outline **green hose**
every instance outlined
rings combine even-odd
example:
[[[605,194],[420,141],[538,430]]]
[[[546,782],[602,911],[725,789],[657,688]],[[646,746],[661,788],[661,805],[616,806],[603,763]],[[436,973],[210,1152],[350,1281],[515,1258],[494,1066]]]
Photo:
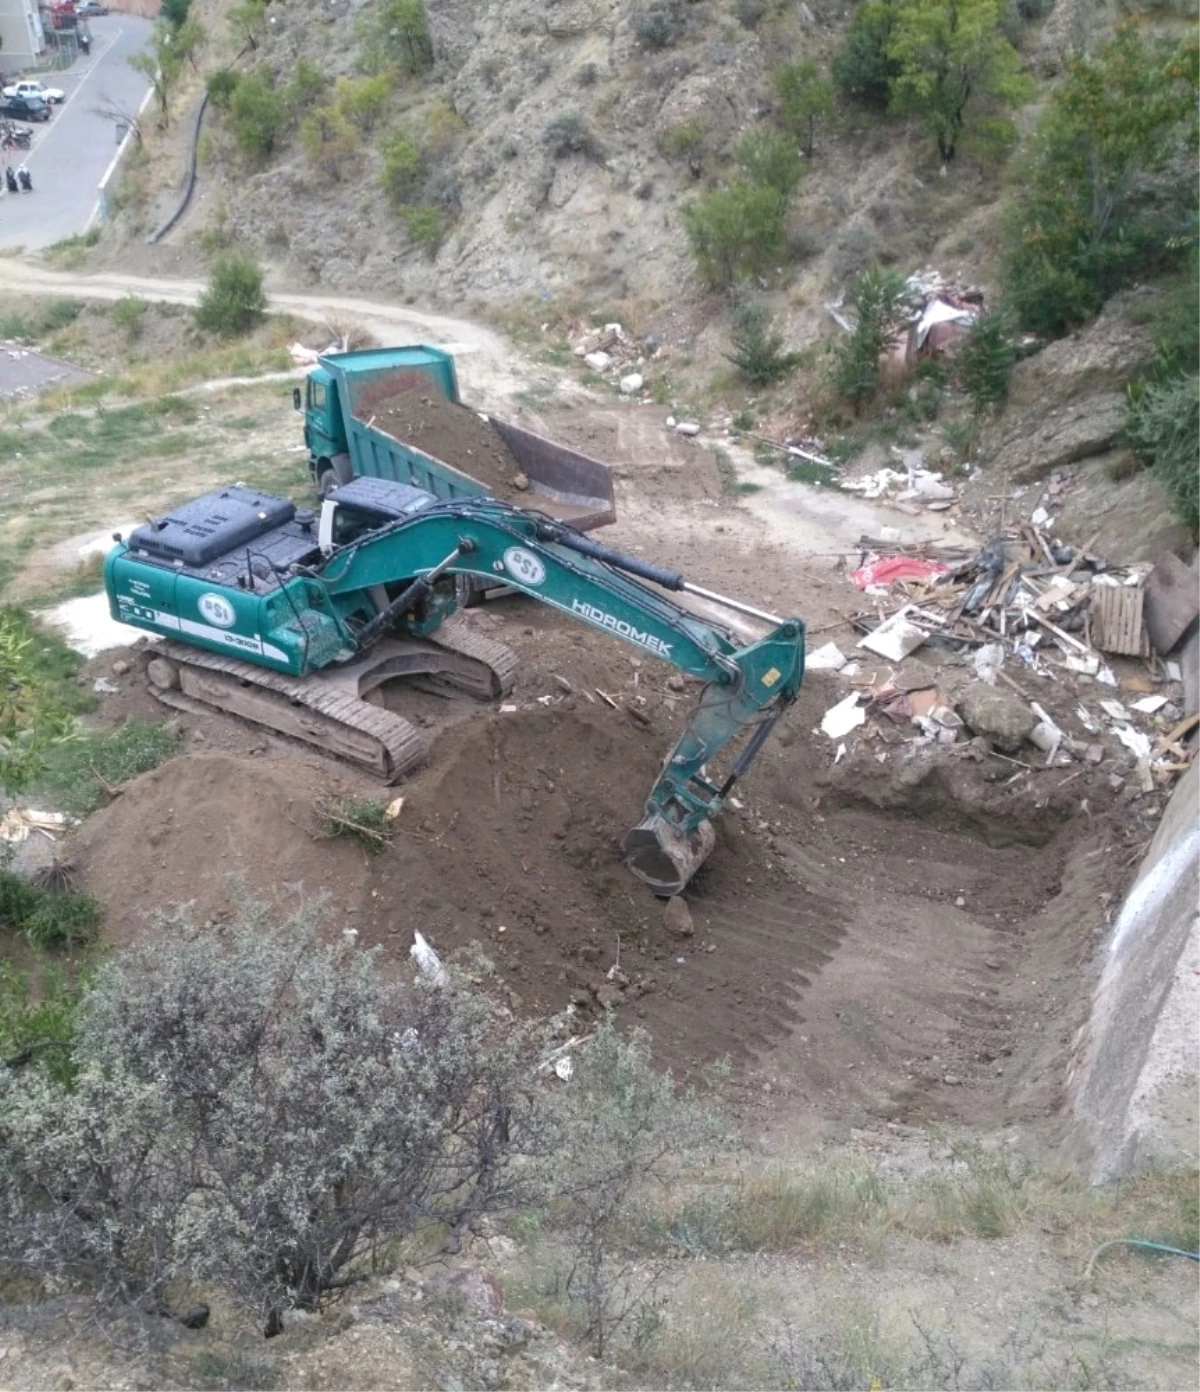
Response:
[[[1084,1279],[1090,1279],[1096,1261],[1102,1253],[1115,1246],[1124,1245],[1184,1258],[1196,1262],[1200,1262],[1200,1252],[1195,1252],[1148,1240],[1131,1238],[1119,1238],[1104,1242],[1094,1251],[1085,1268]]]

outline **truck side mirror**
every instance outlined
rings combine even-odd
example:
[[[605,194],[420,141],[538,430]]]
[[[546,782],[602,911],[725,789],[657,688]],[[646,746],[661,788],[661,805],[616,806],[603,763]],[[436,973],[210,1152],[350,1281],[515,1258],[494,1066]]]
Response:
[[[300,387],[294,387],[292,394],[293,408],[298,411],[302,409],[302,393]]]

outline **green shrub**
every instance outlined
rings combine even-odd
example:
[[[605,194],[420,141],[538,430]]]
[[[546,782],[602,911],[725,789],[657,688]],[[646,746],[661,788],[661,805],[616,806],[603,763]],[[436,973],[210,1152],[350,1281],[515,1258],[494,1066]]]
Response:
[[[682,36],[686,28],[686,17],[680,0],[655,0],[655,2],[638,9],[633,16],[632,25],[634,34],[640,46],[649,50],[658,51],[674,45]]]
[[[346,838],[354,841],[370,854],[377,854],[386,849],[392,840],[393,823],[387,813],[387,805],[376,800],[331,793],[327,793],[318,800],[316,808],[322,835],[327,838]]]
[[[82,312],[83,306],[81,301],[68,298],[57,298],[50,301],[41,312],[40,329],[43,334],[49,335],[62,330],[74,322]]]
[[[797,361],[796,355],[783,352],[784,337],[775,330],[769,310],[760,302],[751,300],[741,305],[736,312],[731,333],[731,351],[727,356],[747,381],[756,386],[770,385],[793,369]]]
[[[1022,328],[1057,338],[1094,315],[1118,288],[1177,263],[1194,241],[1197,75],[1195,43],[1185,43],[1172,50],[1131,22],[1122,25],[1111,41],[1071,62],[1064,80],[1053,90],[1019,172],[1013,204],[1003,226],[1002,275],[1006,297]]]
[[[401,217],[409,236],[413,242],[431,257],[435,254],[445,235],[447,225],[445,216],[439,208],[430,204],[420,204],[405,206],[401,211]]]
[[[333,92],[334,104],[341,115],[363,134],[370,133],[384,111],[391,94],[392,84],[386,73],[358,78],[343,77],[338,79]]]
[[[81,947],[95,940],[99,929],[100,913],[98,904],[90,896],[79,894],[55,894],[46,892],[38,906],[26,919],[23,925],[23,933],[31,944],[43,950],[52,950]]]
[[[779,69],[775,76],[778,117],[782,125],[799,141],[806,156],[811,157],[814,151],[816,133],[820,126],[831,118],[835,108],[835,92],[833,83],[812,59],[803,59]]]
[[[98,903],[88,895],[56,891],[40,887],[10,871],[0,870],[0,927],[22,933],[34,947],[44,950],[79,947],[93,941],[98,931],[100,916]]]
[[[852,403],[857,413],[879,388],[881,358],[902,330],[907,320],[903,277],[894,270],[873,269],[865,273],[858,281],[849,299],[858,319],[854,331],[840,339],[834,354],[834,382],[839,392]]]
[[[149,302],[135,295],[125,295],[112,306],[111,315],[114,324],[125,332],[130,339],[139,338],[144,326],[144,319],[149,307]]]
[[[895,7],[884,0],[869,0],[856,8],[851,25],[832,61],[831,72],[834,85],[844,98],[882,109],[886,108],[890,98],[890,84],[899,72],[899,65],[889,55],[888,49],[894,21]]]
[[[358,131],[341,112],[330,106],[318,106],[302,119],[299,130],[300,143],[309,161],[329,177],[339,179],[345,170],[346,165],[360,153],[362,142]]]
[[[265,320],[267,301],[263,285],[263,269],[255,258],[247,254],[230,253],[215,257],[208,287],[201,296],[195,311],[196,322],[201,329],[221,337],[230,338],[248,334]]]
[[[216,70],[210,74],[206,80],[206,89],[211,103],[218,108],[224,110],[229,108],[231,101],[241,82],[241,75],[232,68],[225,67]]]
[[[310,59],[300,57],[294,65],[291,77],[285,90],[285,100],[294,120],[302,118],[315,107],[327,103],[329,95],[329,83],[321,68]]]
[[[699,115],[668,129],[662,136],[659,143],[661,153],[668,158],[690,157],[698,155],[703,146],[707,130],[706,123],[703,116]]]
[[[255,74],[242,79],[232,94],[229,111],[238,147],[249,157],[259,160],[266,159],[274,149],[283,126],[286,113],[285,97],[263,78]]]
[[[754,184],[773,190],[785,206],[799,183],[802,172],[800,163],[793,141],[769,129],[759,128],[747,134],[735,145],[733,154],[743,174]]]
[[[778,263],[786,253],[786,206],[777,189],[736,177],[728,185],[684,204],[680,213],[700,275],[713,288],[726,288],[737,280],[762,271]]]
[[[550,120],[543,132],[543,141],[557,159],[572,154],[589,154],[594,150],[593,141],[585,118],[578,110],[562,111]]]
[[[1137,457],[1154,470],[1180,519],[1195,535],[1200,534],[1200,379],[1194,371],[1158,385],[1145,386],[1132,392],[1126,422],[1126,436]]]
[[[1007,397],[1009,384],[1016,360],[1016,349],[1007,315],[1000,312],[993,312],[978,318],[960,347],[955,360],[960,384],[970,399],[976,415],[998,408]]]
[[[359,26],[362,52],[368,71],[378,72],[394,64],[412,75],[424,72],[433,65],[435,57],[423,0],[382,0],[381,4]]]
[[[380,177],[380,186],[394,206],[400,206],[408,202],[416,192],[423,176],[425,163],[423,153],[412,137],[405,130],[395,130],[387,137],[381,147],[383,165]]]
[[[28,1065],[44,1070],[57,1085],[69,1086],[74,1077],[72,1046],[74,1040],[81,981],[78,974],[69,976],[55,963],[43,961],[38,964],[36,991],[28,971],[20,970],[9,962],[0,960],[0,1057],[11,1058],[28,1048],[30,1052]]]

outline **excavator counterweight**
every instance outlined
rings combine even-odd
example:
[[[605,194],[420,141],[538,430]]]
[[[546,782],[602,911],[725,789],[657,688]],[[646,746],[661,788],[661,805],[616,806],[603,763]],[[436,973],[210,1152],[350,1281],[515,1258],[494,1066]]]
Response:
[[[457,616],[459,576],[502,583],[706,682],[704,692],[648,795],[642,821],[623,838],[622,853],[629,869],[661,895],[678,893],[714,847],[713,819],[801,685],[805,632],[800,619],[782,620],[689,584],[681,575],[602,546],[557,520],[486,497],[444,502],[412,486],[366,477],[343,485],[325,500],[319,518],[284,499],[233,486],[194,501],[120,539],[105,561],[105,578],[112,616],[167,638],[147,670],[157,694],[170,705],[216,707],[310,741],[390,782],[402,777],[423,755],[422,740],[412,726],[379,699],[394,677],[491,700],[511,689],[517,661],[509,649],[476,633]],[[767,636],[748,644],[668,596],[690,590],[771,624]],[[709,765],[739,740],[742,746],[720,784],[710,781]]]

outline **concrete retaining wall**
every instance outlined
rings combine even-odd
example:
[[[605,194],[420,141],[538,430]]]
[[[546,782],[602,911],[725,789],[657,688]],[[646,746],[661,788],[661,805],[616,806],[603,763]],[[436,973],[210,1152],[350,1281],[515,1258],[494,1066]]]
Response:
[[[1069,1088],[1095,1183],[1158,1164],[1196,1163],[1200,1149],[1200,909],[1200,763],[1194,763],[1177,785],[1138,876],[1125,899],[1111,935],[1108,952],[1088,1022],[1078,1040]]]

